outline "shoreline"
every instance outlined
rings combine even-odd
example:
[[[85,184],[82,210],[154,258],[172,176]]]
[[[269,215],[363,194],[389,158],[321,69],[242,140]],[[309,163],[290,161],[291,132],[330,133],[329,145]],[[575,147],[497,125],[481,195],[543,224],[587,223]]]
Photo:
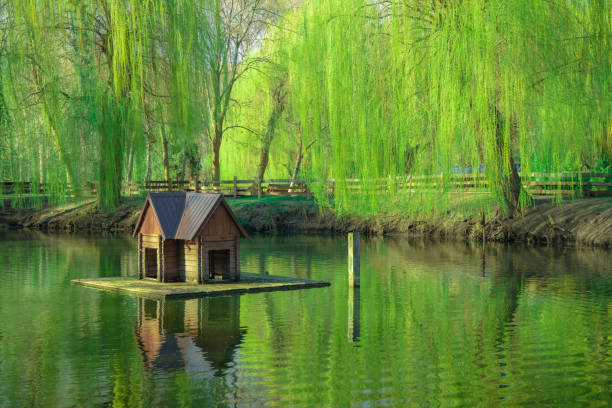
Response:
[[[270,197],[262,199],[228,199],[228,202],[247,231],[258,233],[342,234],[353,231],[369,235],[404,235],[416,237],[465,241],[483,241],[481,217],[462,218],[440,217],[425,221],[407,218],[399,214],[385,214],[375,217],[339,217],[330,211],[320,211],[315,202],[304,198]],[[548,202],[527,209],[522,217],[509,218],[497,215],[493,215],[486,219],[484,229],[486,242],[523,242],[529,244],[555,244],[591,247],[612,248],[612,198],[588,198],[564,202],[560,205]],[[93,200],[39,209],[0,209],[0,228],[5,229],[29,229],[47,231],[76,232],[102,232],[131,233],[142,205],[142,199],[132,199],[120,205],[114,212],[103,214],[97,211]]]

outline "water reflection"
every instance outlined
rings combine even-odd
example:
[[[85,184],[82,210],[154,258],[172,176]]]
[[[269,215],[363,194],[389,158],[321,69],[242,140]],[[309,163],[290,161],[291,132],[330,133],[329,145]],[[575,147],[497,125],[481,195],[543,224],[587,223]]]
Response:
[[[247,329],[240,328],[240,296],[195,299],[183,301],[162,301],[142,298],[138,300],[138,322],[135,331],[136,343],[141,352],[143,364],[149,370],[175,371],[184,367],[186,371],[197,371],[206,377],[221,376],[232,363],[236,349],[241,343]]]
[[[255,237],[242,246],[243,271],[293,276],[332,281],[331,287],[308,290],[249,294],[244,296],[167,302],[147,300],[70,285],[70,279],[100,276],[137,275],[136,249],[133,238],[87,237],[10,232],[0,236],[0,406],[382,406],[598,406],[611,403],[612,257],[607,251],[430,242],[401,239],[362,239],[361,288],[350,293],[347,280],[345,237]]]
[[[359,341],[361,327],[360,306],[360,291],[359,287],[355,288],[350,287],[348,295],[348,314],[349,318],[348,323],[348,335],[349,339],[356,343]]]

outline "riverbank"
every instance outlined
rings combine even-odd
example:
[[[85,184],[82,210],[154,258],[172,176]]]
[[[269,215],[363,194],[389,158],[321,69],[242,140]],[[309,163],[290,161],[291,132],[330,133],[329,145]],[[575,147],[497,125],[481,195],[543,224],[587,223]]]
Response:
[[[267,197],[262,199],[246,198],[227,200],[247,230],[251,232],[300,233],[344,233],[348,231],[357,231],[367,234],[406,234],[423,237],[466,240],[473,241],[482,240],[483,228],[480,217],[465,218],[443,217],[426,221],[407,218],[400,213],[383,215],[374,218],[356,217],[339,217],[330,211],[320,211],[314,201],[299,197]],[[566,202],[560,205],[548,202],[528,209],[523,217],[513,218],[494,215],[485,220],[484,230],[485,240],[499,242],[553,243],[612,248],[612,198],[592,198]],[[134,199],[126,202],[111,213],[98,213],[93,200],[51,208],[18,210],[0,209],[0,226],[7,228],[24,228],[55,231],[95,231],[132,232],[142,204],[142,199]]]

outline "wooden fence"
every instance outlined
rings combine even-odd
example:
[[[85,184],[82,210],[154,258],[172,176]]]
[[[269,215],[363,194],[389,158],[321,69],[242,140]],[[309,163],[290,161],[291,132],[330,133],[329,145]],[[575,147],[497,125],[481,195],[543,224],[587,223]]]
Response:
[[[314,183],[332,196],[336,188],[341,184],[350,190],[357,191],[401,192],[406,193],[436,189],[442,183],[452,191],[461,194],[486,194],[488,190],[488,182],[484,174],[453,174],[448,176],[417,176],[367,180],[349,179],[339,180],[329,179],[320,184],[315,180],[268,179],[259,181],[242,179],[222,180],[217,184],[210,182],[196,184],[190,180],[154,181],[124,184],[122,193],[127,196],[141,195],[147,192],[183,191],[218,192],[230,197],[259,196],[303,196],[310,197],[312,194],[307,185]],[[551,198],[559,194],[566,197],[579,196],[589,197],[602,196],[612,196],[612,173],[529,173],[520,175],[525,189],[533,198]],[[45,195],[58,194],[73,195],[75,190],[65,186],[35,185],[29,182],[0,182],[0,195],[4,196]],[[96,191],[95,183],[89,182],[80,187],[81,193],[87,195],[95,195]]]
[[[276,179],[262,180],[260,184],[255,180],[240,180],[235,178],[231,180],[222,180],[217,186],[210,183],[204,183],[198,186],[189,181],[173,181],[169,183],[165,181],[155,181],[139,184],[133,186],[133,191],[188,191],[219,192],[231,197],[250,196],[311,196],[307,180]],[[438,188],[440,182],[459,193],[488,193],[488,182],[484,174],[452,174],[442,181],[442,176],[416,176],[401,178],[368,180],[350,179],[340,180],[330,179],[326,180],[322,187],[329,195],[333,195],[337,185],[341,183],[350,190],[358,191],[403,192],[412,192]],[[558,194],[568,197],[575,196],[593,197],[598,196],[612,196],[612,174],[596,173],[530,173],[520,175],[523,182],[523,187],[533,198],[551,198]]]

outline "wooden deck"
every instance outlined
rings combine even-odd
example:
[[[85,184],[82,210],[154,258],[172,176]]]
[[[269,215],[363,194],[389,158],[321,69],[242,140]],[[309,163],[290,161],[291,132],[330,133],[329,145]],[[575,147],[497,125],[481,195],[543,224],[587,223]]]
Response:
[[[242,272],[240,282],[215,282],[203,284],[197,284],[181,282],[165,283],[147,279],[141,280],[134,277],[113,277],[71,280],[73,284],[110,291],[124,293],[135,296],[162,299],[191,298],[261,292],[287,290],[291,290],[330,286],[330,282],[316,281],[287,277],[269,275],[251,274]]]

